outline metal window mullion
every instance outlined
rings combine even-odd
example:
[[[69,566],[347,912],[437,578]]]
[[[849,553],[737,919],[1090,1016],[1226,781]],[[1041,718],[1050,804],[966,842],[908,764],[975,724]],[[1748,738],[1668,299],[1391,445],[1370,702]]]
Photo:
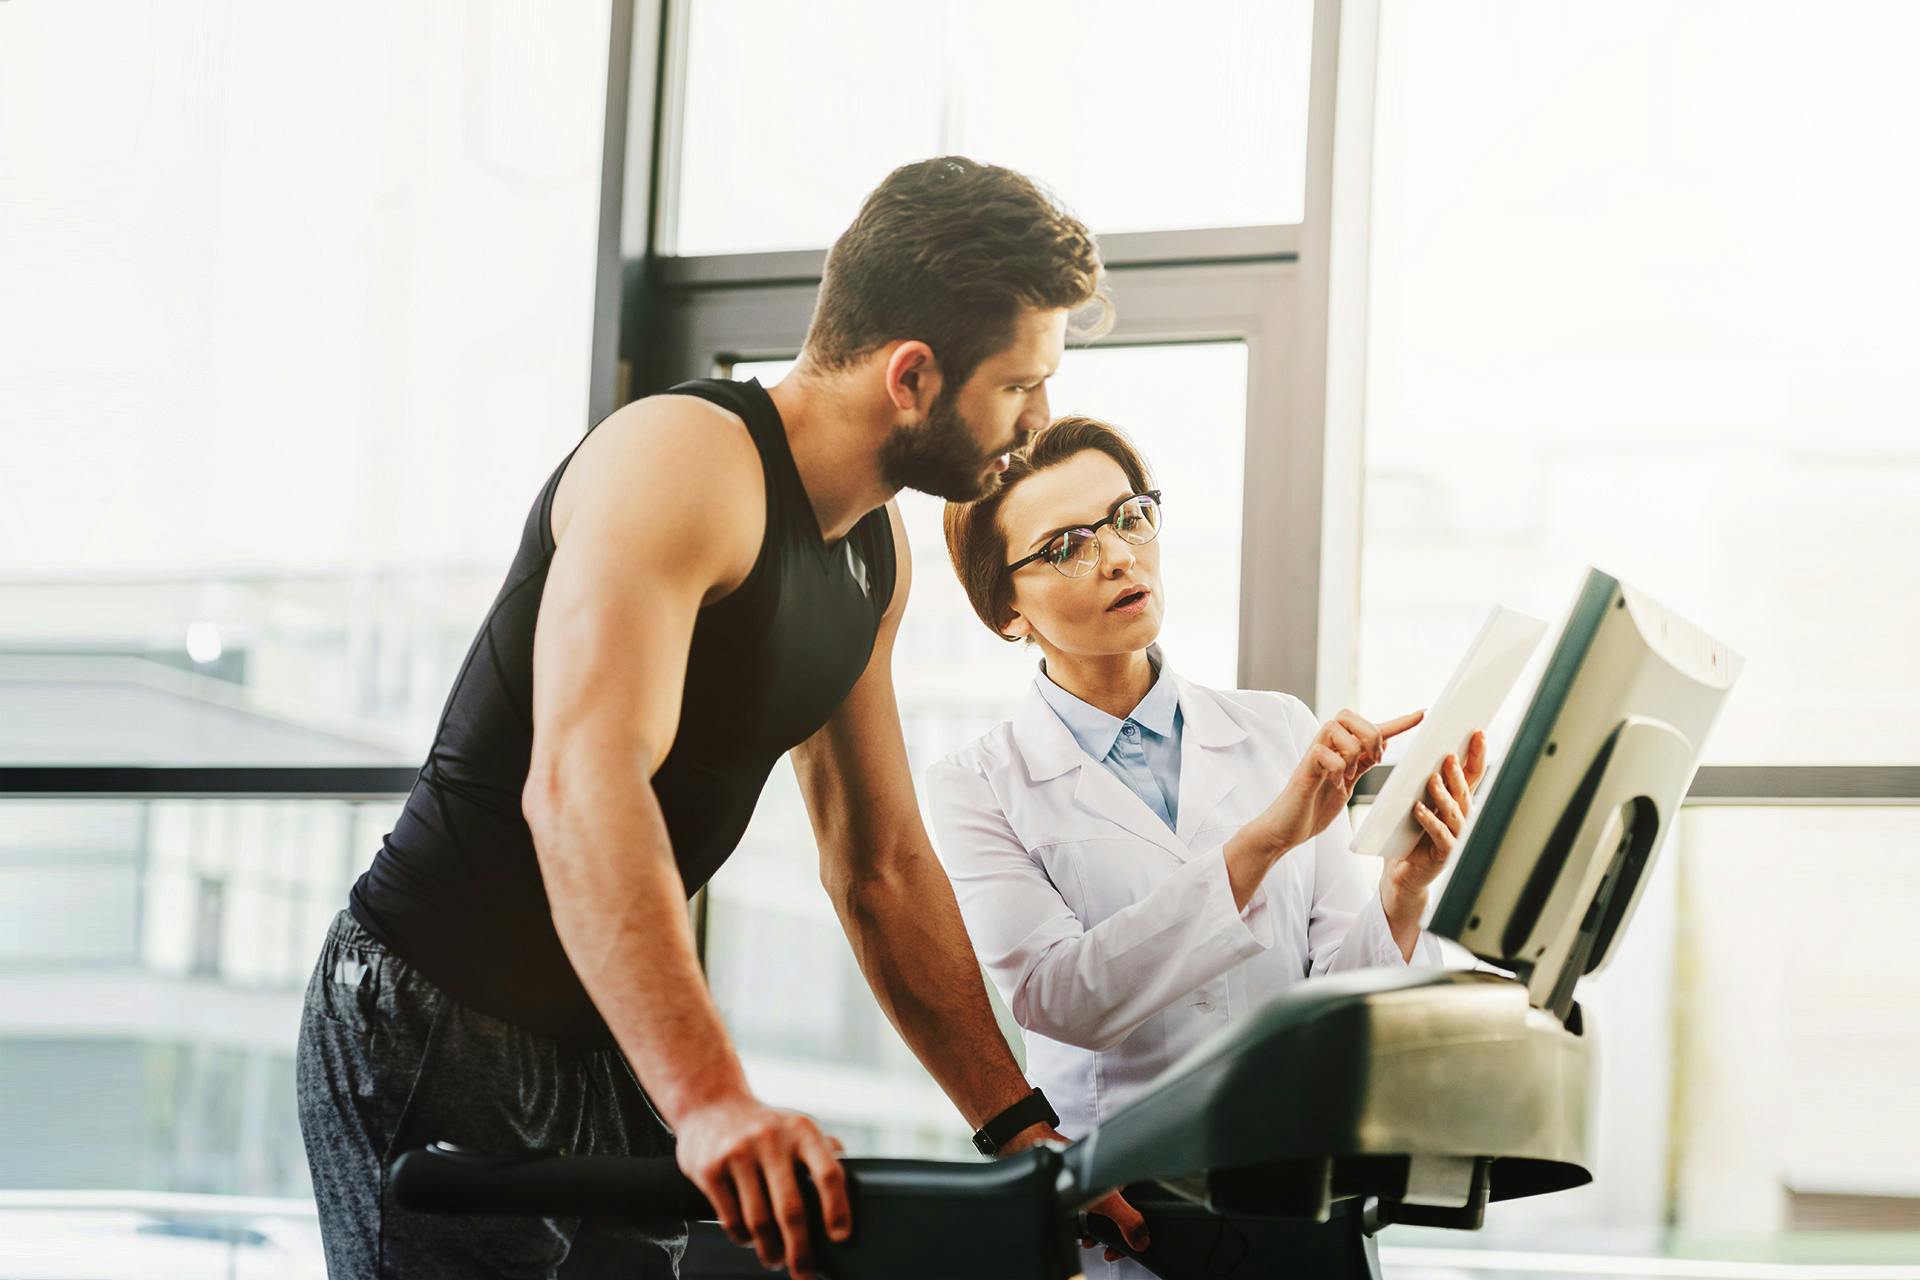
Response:
[[[1301,228],[1294,224],[1113,233],[1099,235],[1103,261],[1112,273],[1121,273],[1135,268],[1296,260],[1299,254]],[[653,263],[654,283],[661,288],[682,289],[816,283],[823,277],[827,251],[823,248],[686,256],[660,254]]]
[[[1847,806],[1863,805],[1920,806],[1920,765],[1704,765],[1698,771],[1683,803],[1689,807]],[[1362,778],[1354,799],[1367,800],[1378,794],[1394,770],[1390,766],[1375,769]]]
[[[592,425],[616,408],[621,389],[619,372],[620,334],[623,303],[623,211],[628,189],[629,128],[632,111],[631,93],[635,55],[635,0],[612,0],[607,54],[592,331],[589,361],[589,400],[586,426]]]
[[[1314,706],[1327,714],[1357,697],[1361,554],[1365,483],[1365,437],[1371,201],[1375,89],[1378,67],[1379,0],[1342,0],[1336,82],[1333,87],[1334,117],[1326,241],[1328,268],[1325,315],[1323,493]]]
[[[0,797],[9,800],[83,798],[118,799],[188,798],[399,799],[408,794],[419,771],[414,766],[186,766],[48,765],[44,766],[0,766]]]
[[[1339,47],[1339,0],[1316,0],[1313,20],[1303,219],[1297,232],[1298,258],[1291,271],[1286,310],[1259,335],[1250,335],[1241,571],[1239,683],[1245,687],[1281,689],[1310,700],[1316,697],[1324,476],[1329,208],[1331,198],[1334,89]]]
[[[1117,326],[1098,346],[1137,345],[1214,340],[1241,340],[1279,354],[1264,367],[1274,374],[1264,402],[1269,416],[1284,416],[1285,348],[1290,338],[1294,263],[1274,262],[1138,267],[1115,271],[1112,284],[1117,306]],[[770,285],[661,290],[655,315],[662,321],[656,334],[653,364],[658,387],[680,378],[709,376],[716,358],[791,357],[805,334],[817,286],[803,281]],[[1250,430],[1257,408],[1250,404]]]
[[[691,0],[655,0],[660,6],[659,84],[653,131],[653,186],[650,194],[651,232],[647,250],[651,257],[669,254],[678,239],[678,195],[683,154],[682,150],[691,21]]]
[[[1719,806],[1920,804],[1920,766],[1796,765],[1707,765],[1700,768],[1684,802],[1690,806]]]

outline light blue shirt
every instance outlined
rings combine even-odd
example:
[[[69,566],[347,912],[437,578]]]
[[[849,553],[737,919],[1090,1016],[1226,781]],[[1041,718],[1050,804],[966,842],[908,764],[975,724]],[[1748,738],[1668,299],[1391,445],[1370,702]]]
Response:
[[[1043,661],[1035,684],[1045,700],[1088,757],[1098,761],[1146,804],[1172,831],[1177,827],[1182,719],[1176,688],[1162,661],[1154,685],[1124,721],[1089,704],[1058,686],[1047,676]]]

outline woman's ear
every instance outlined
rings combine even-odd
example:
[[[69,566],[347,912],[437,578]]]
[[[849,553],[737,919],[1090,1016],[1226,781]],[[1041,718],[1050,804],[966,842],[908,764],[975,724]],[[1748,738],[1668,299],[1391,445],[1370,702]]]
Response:
[[[1002,635],[1009,640],[1030,640],[1032,636],[1032,630],[1030,622],[1022,615],[1015,611],[1011,620],[1001,628]]]

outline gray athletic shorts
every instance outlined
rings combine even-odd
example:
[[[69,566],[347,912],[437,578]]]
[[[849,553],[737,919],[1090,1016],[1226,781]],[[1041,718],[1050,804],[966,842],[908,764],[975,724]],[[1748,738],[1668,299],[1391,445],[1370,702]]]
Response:
[[[297,1054],[297,1099],[331,1280],[452,1277],[673,1277],[686,1244],[685,1229],[669,1235],[610,1220],[423,1215],[401,1210],[387,1189],[387,1175],[399,1153],[437,1139],[488,1152],[543,1150],[629,1156],[670,1156],[674,1142],[617,1050],[579,1050],[456,1003],[372,937],[344,910],[332,923],[307,991]]]

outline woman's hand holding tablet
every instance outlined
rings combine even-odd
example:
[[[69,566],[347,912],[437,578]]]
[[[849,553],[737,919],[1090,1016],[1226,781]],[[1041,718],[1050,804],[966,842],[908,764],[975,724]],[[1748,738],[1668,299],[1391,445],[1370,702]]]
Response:
[[[1411,851],[1387,864],[1383,876],[1383,896],[1390,918],[1396,914],[1396,899],[1403,901],[1416,917],[1423,908],[1426,890],[1444,869],[1470,810],[1471,794],[1486,772],[1486,734],[1476,729],[1470,737],[1464,762],[1455,754],[1446,755],[1439,768],[1428,777],[1424,796],[1413,804],[1413,815],[1423,832]]]

